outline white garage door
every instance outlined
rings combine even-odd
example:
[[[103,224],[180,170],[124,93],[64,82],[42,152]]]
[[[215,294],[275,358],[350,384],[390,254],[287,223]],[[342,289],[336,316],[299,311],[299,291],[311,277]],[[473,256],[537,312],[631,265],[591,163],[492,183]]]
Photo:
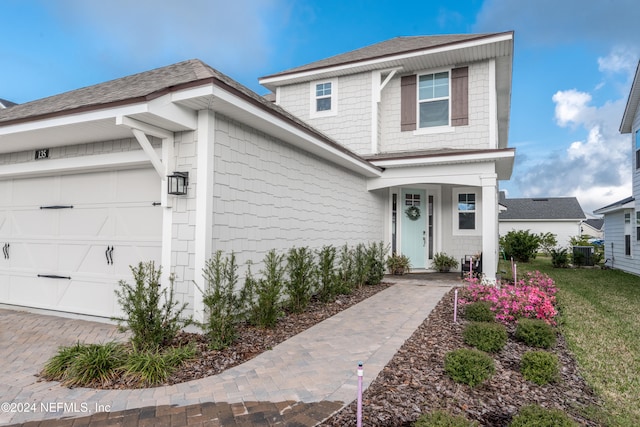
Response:
[[[0,281],[0,302],[10,304],[101,316],[112,316],[120,312],[114,292],[120,279],[133,283],[129,266],[142,261],[153,261],[160,266],[162,211],[158,203],[160,199],[160,183],[154,169],[114,171],[17,179],[0,181]]]

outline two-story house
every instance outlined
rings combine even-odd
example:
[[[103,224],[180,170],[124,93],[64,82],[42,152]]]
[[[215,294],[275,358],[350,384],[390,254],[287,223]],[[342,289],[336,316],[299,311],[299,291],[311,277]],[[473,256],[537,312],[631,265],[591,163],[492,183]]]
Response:
[[[393,250],[410,256],[414,269],[428,269],[434,253],[445,252],[457,258],[482,251],[483,269],[489,279],[495,278],[498,248],[498,180],[510,179],[515,151],[507,147],[514,34],[508,33],[397,38],[260,79],[261,83],[275,93],[275,102],[253,92],[199,60],[191,60],[0,110],[0,242],[4,251],[0,263],[0,303],[107,317],[118,313],[114,290],[119,280],[131,280],[129,265],[153,259],[164,270],[164,283],[172,272],[177,293],[198,320],[203,316],[201,269],[216,250],[235,252],[241,265],[250,260],[258,264],[269,249],[284,251],[294,246],[317,247],[383,241]]]
[[[608,266],[635,274],[640,274],[640,153],[640,62],[638,63],[619,130],[623,134],[631,134],[631,142],[630,153],[632,160],[632,196],[595,210],[594,214],[604,215],[605,258]]]
[[[412,37],[400,37],[313,63],[261,78],[260,83],[274,91],[276,103],[385,171],[382,175],[368,180],[368,191],[383,191],[385,198],[385,241],[390,242],[392,249],[409,256],[414,268],[428,268],[435,252],[446,252],[460,258],[463,254],[483,253],[488,277],[494,277],[497,260],[497,180],[510,179],[515,151],[507,147],[510,105],[513,33]]]

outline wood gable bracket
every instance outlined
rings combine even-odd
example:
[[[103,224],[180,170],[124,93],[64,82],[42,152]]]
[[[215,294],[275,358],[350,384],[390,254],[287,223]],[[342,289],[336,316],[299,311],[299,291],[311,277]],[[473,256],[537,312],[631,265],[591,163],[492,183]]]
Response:
[[[129,127],[143,150],[148,157],[154,168],[164,182],[169,171],[168,165],[160,158],[151,144],[147,136],[148,135],[163,139],[163,145],[165,140],[173,140],[173,133],[164,129],[124,116],[118,116],[115,124]]]

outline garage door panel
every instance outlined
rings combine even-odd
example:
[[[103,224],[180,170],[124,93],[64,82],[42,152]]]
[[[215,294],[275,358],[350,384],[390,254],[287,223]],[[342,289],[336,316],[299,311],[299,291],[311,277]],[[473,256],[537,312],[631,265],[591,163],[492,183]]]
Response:
[[[58,298],[56,305],[58,310],[108,317],[116,315],[117,309],[117,300],[115,294],[115,283],[108,283],[86,279],[79,278],[77,279],[67,280],[66,283],[59,285],[58,292]]]
[[[57,242],[29,241],[14,241],[10,242],[8,267],[14,270],[21,271],[30,271],[36,274],[58,270],[58,264],[59,258]]]
[[[34,208],[27,209],[23,208],[15,210],[11,213],[12,235],[17,238],[24,237],[37,237],[39,238],[58,235],[59,210],[54,210]]]
[[[158,230],[161,230],[162,222],[161,208],[154,206],[126,206],[118,209],[116,214],[112,216],[115,220],[114,228],[115,226],[114,236],[121,237],[131,238],[145,240],[158,235]]]
[[[113,236],[113,221],[110,217],[110,208],[106,207],[84,208],[80,207],[59,212],[59,230],[57,234],[61,237],[66,238],[85,238],[108,237]]]
[[[59,195],[59,177],[36,177],[34,178],[27,178],[12,180],[11,199],[11,206],[43,206],[57,204],[61,202]],[[63,201],[65,204],[69,201]]]

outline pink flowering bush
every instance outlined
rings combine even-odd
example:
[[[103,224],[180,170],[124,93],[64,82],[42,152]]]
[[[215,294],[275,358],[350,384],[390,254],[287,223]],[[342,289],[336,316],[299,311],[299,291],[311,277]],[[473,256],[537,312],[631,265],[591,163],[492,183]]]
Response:
[[[544,274],[537,271],[526,273],[525,277],[513,283],[505,281],[498,286],[482,283],[478,278],[466,278],[468,285],[463,292],[462,297],[459,301],[461,305],[477,301],[486,301],[491,303],[491,310],[495,312],[497,321],[507,324],[516,322],[519,317],[542,319],[548,324],[555,325],[555,317],[557,313],[555,306],[557,289],[553,280]]]

